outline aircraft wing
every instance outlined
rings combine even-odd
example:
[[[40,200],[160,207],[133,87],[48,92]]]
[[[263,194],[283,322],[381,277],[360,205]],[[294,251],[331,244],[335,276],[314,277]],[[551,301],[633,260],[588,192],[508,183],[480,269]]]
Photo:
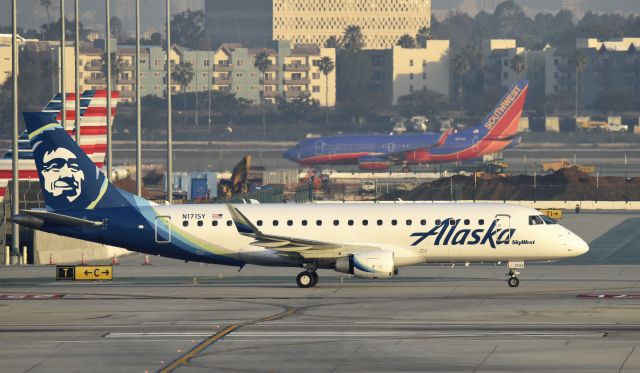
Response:
[[[103,221],[96,221],[74,217],[45,210],[39,210],[34,209],[30,210],[22,210],[21,213],[13,218],[14,221],[19,224],[30,227],[35,228],[41,227],[45,223],[49,223],[68,226],[82,226],[97,227],[102,225]]]
[[[426,151],[429,149],[437,148],[445,144],[447,139],[449,135],[453,133],[453,129],[448,129],[444,131],[438,139],[438,141],[428,146],[423,146],[418,148],[404,149],[400,151],[389,153],[383,155],[390,160],[395,161],[404,161],[406,153],[415,152]]]
[[[256,239],[252,244],[284,253],[293,253],[298,254],[305,258],[312,259],[324,259],[341,257],[357,251],[377,250],[381,249],[375,246],[357,245],[352,245],[311,240],[293,237],[265,234],[234,206],[228,205],[230,213],[239,233],[248,237]]]

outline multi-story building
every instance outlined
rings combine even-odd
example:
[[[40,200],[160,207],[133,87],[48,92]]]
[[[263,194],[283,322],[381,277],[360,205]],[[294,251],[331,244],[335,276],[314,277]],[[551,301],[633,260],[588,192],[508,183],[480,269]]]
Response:
[[[437,92],[443,95],[448,99],[450,95],[450,52],[448,40],[428,40],[425,48],[417,48],[407,49],[397,46],[392,49],[392,104],[397,104],[398,98],[418,90],[427,89]]]
[[[449,99],[451,79],[450,68],[450,44],[448,40],[428,40],[425,48],[403,48],[398,46],[388,50],[373,50],[367,51],[371,61],[372,72],[370,85],[372,90],[382,93],[387,104],[396,105],[400,97],[425,89],[431,90],[440,93]]]
[[[520,55],[524,58],[524,47],[518,47],[515,39],[491,39],[483,41],[481,52],[482,54],[483,68],[485,76],[485,89],[489,87],[505,89],[511,86],[520,79],[526,76],[526,69],[518,74],[512,67],[512,62],[516,55]]]
[[[274,103],[278,97],[289,100],[297,98],[305,94],[322,105],[335,106],[335,69],[326,76],[319,70],[318,63],[323,57],[329,57],[335,64],[335,49],[329,48],[321,48],[317,45],[299,44],[292,47],[290,42],[280,41],[276,49],[252,49],[243,47],[237,44],[223,44],[214,52],[213,79],[213,89],[217,91],[234,93],[238,96],[257,102],[261,99],[259,93],[261,89],[261,72],[254,66],[255,56],[262,51],[266,52],[271,63],[264,73],[264,96],[266,101]]]
[[[356,25],[362,28],[366,49],[391,49],[403,34],[415,35],[420,28],[430,26],[431,8],[431,0],[415,0],[407,1],[385,0],[238,0],[205,0],[206,27],[215,45],[226,43],[239,43],[251,47],[269,47],[272,40],[288,40],[295,44],[314,44],[322,46],[330,36],[340,37],[348,25]]]
[[[545,54],[545,82],[547,95],[560,94],[575,95],[576,83],[576,77],[580,82],[579,88],[582,96],[580,100],[583,106],[593,106],[601,96],[616,92],[629,92],[636,98],[640,97],[640,38],[626,38],[603,41],[592,38],[578,38],[576,42],[576,49],[566,50],[567,49],[549,48]],[[574,59],[575,51],[581,51],[587,60],[581,75],[577,76]]]

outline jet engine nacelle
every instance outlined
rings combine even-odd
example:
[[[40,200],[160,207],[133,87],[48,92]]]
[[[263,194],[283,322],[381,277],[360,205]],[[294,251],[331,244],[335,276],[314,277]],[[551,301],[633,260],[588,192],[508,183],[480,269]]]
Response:
[[[388,278],[394,276],[394,256],[392,251],[384,250],[357,252],[337,259],[335,266],[335,270],[339,272],[351,274],[358,277],[365,278]]]
[[[358,160],[359,169],[364,170],[387,170],[390,166],[390,161],[382,157],[372,156],[362,156]]]

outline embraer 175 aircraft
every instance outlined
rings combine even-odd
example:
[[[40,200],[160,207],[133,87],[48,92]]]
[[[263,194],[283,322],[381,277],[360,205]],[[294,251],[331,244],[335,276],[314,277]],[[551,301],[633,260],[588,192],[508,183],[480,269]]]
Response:
[[[575,234],[534,209],[504,204],[419,204],[245,204],[241,205],[203,204],[158,205],[116,188],[68,135],[50,113],[25,113],[24,117],[47,209],[23,210],[14,220],[20,224],[52,233],[120,247],[139,252],[184,260],[237,266],[254,265],[301,267],[305,269],[297,276],[298,287],[312,287],[318,283],[317,268],[327,268],[365,278],[383,278],[395,276],[398,267],[421,263],[464,262],[506,262],[509,270],[507,283],[513,288],[519,284],[516,270],[524,267],[524,261],[545,261],[577,256],[589,251],[587,244]]]
[[[341,164],[357,164],[361,170],[385,170],[394,165],[401,164],[404,171],[409,171],[409,165],[462,161],[477,158],[487,154],[498,152],[520,141],[514,137],[517,132],[528,88],[528,81],[520,81],[511,88],[480,124],[455,133],[448,131],[441,135],[432,133],[397,135],[358,135],[330,136],[302,141],[284,153],[283,157],[304,166],[311,166]]]

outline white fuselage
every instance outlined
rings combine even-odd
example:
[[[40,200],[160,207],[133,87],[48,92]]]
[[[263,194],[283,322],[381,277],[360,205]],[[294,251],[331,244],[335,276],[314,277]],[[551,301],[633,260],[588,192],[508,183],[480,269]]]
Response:
[[[538,211],[527,207],[498,203],[361,203],[331,203],[327,204],[254,204],[234,205],[264,234],[323,242],[393,251],[395,266],[403,266],[426,262],[547,261],[582,255],[588,251],[588,245],[579,237],[559,224],[531,224],[530,217],[543,215]],[[220,254],[236,258],[250,264],[284,266],[301,265],[302,259],[295,255],[289,255],[256,245],[253,238],[239,234],[226,205],[209,204],[195,205],[153,206],[157,215],[170,216],[174,229],[211,245]]]

